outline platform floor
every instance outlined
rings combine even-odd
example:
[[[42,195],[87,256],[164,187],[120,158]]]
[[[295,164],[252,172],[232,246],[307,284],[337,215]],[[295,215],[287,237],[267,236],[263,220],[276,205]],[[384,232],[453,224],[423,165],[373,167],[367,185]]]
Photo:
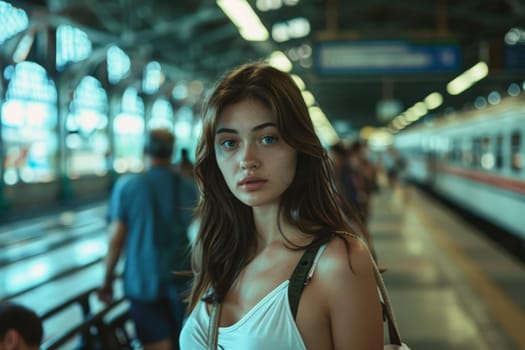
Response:
[[[393,190],[384,189],[373,198],[369,225],[380,266],[388,269],[383,276],[391,298],[402,337],[412,350],[525,350],[525,264],[501,249],[458,215],[417,188],[407,186]],[[107,227],[104,223],[104,204],[74,213],[62,213],[58,218],[46,218],[31,222],[32,230],[25,230],[23,224],[0,227],[0,243],[3,247],[0,262],[0,299],[11,299],[26,304],[41,314],[84,290],[98,286],[102,280],[103,269],[102,259],[107,250]],[[71,310],[44,323],[46,339],[56,336],[68,326],[80,321],[80,314]],[[58,244],[61,231],[66,244]],[[37,278],[54,278],[49,284]],[[74,342],[62,349],[75,349]],[[39,253],[32,255],[36,246]],[[37,235],[30,233],[42,229]]]
[[[432,350],[483,350],[487,349],[510,350],[525,349],[525,265],[497,246],[474,227],[448,208],[416,188],[406,187],[392,192],[386,191],[374,198],[370,228],[380,265],[389,269],[383,276],[391,298],[402,337],[411,349]]]

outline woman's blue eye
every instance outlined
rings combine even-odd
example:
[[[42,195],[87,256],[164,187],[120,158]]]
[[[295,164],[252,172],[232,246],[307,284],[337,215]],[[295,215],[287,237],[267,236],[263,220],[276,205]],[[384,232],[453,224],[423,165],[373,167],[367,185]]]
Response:
[[[236,143],[235,141],[231,140],[223,140],[225,141],[221,142],[221,145],[226,148],[231,148],[235,147]]]
[[[272,144],[276,142],[277,141],[277,137],[273,136],[264,136],[262,139],[262,143],[265,144]]]

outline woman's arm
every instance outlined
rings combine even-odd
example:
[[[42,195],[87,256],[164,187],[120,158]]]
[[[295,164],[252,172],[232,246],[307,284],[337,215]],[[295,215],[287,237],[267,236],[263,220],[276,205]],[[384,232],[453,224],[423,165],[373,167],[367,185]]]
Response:
[[[349,237],[345,237],[348,243],[348,248],[344,243],[343,239],[334,239],[327,248],[325,259],[321,259],[319,267],[319,281],[323,287],[325,299],[329,315],[333,348],[343,350],[354,349],[383,350],[383,325],[381,307],[370,254],[360,241]]]

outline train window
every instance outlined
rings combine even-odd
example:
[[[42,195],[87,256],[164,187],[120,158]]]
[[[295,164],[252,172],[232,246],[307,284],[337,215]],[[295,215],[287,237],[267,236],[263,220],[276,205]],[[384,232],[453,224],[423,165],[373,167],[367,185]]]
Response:
[[[520,171],[524,166],[524,156],[522,148],[522,134],[518,131],[514,131],[511,135],[511,168],[515,171]]]
[[[461,155],[460,140],[456,139],[454,139],[452,143],[452,145],[451,160],[454,162],[459,162],[461,159]]]
[[[54,180],[56,176],[58,142],[56,129],[57,123],[57,92],[53,81],[49,78],[45,69],[36,63],[27,61],[18,64],[14,67],[8,67],[4,73],[9,82],[1,111],[2,133],[5,156],[4,161],[4,173],[3,180],[6,185],[14,185],[20,182],[31,183],[48,182]]]
[[[108,115],[107,117],[108,106],[107,95],[100,82],[91,76],[88,76],[83,78],[75,90],[66,122],[66,126],[67,134],[65,142],[69,157],[67,173],[70,177],[74,178],[83,175],[105,175],[109,169],[108,160],[109,151],[108,124]]]
[[[473,154],[471,150],[471,145],[466,138],[462,146],[461,153],[461,159],[462,165],[467,166],[468,166],[472,165],[473,159]]]
[[[495,165],[495,157],[493,152],[491,148],[491,139],[489,136],[485,136],[480,139],[481,151],[481,160],[480,158],[481,167],[488,170],[493,169]]]
[[[495,165],[496,169],[501,169],[503,166],[503,136],[499,133],[496,138],[495,158]]]
[[[476,137],[472,139],[472,161],[471,165],[474,167],[478,167],[481,165],[482,149],[481,143],[481,139],[480,137]]]

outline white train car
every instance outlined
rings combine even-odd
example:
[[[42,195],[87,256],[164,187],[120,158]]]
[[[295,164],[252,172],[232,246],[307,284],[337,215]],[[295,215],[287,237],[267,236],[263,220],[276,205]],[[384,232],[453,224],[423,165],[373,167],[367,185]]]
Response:
[[[406,176],[412,180],[430,187],[434,191],[447,199],[518,237],[525,253],[525,98],[521,97],[505,98],[500,104],[480,110],[473,110],[446,117],[432,124],[419,126],[395,136],[394,146],[407,161]]]

